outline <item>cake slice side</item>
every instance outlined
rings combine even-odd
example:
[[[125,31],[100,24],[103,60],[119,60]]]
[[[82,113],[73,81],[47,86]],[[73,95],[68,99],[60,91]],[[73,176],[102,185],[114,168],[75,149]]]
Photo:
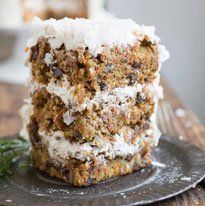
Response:
[[[30,94],[30,99],[25,106],[29,112],[23,112],[24,126],[24,134],[29,137],[32,146],[31,151],[34,166],[39,169],[77,186],[87,186],[108,178],[129,173],[151,164],[150,150],[157,145],[160,134],[156,124],[156,117],[158,101],[162,96],[162,90],[159,84],[161,63],[168,57],[167,51],[159,45],[159,38],[155,35],[152,27],[139,26],[130,20],[114,19],[108,22],[79,19],[78,20],[64,19],[58,21],[54,20],[44,21],[37,20],[32,38],[28,42],[26,63],[30,70],[31,74],[28,85]]]

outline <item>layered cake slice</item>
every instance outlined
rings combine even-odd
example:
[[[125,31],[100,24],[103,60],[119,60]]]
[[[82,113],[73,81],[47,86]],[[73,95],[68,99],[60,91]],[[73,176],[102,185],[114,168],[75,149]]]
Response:
[[[24,126],[20,134],[31,141],[31,154],[34,167],[51,175],[77,186],[88,186],[109,178],[130,173],[144,167],[148,166],[151,162],[150,152],[152,147],[157,146],[160,134],[156,124],[156,116],[158,101],[162,96],[162,89],[159,85],[161,63],[169,57],[169,53],[165,50],[164,46],[159,45],[159,39],[154,33],[154,27],[139,26],[129,19],[114,19],[107,21],[103,21],[79,19],[75,20],[65,18],[61,20],[52,19],[44,21],[36,19],[34,23],[33,34],[27,45],[26,63],[30,71],[29,88],[30,96],[21,110]]]

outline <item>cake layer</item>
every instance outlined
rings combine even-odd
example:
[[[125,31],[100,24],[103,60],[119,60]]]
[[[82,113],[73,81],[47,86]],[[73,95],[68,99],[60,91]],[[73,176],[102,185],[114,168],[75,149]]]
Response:
[[[33,146],[31,152],[34,167],[35,167],[42,171],[47,172],[51,176],[56,177],[76,186],[87,186],[98,183],[100,181],[117,176],[122,175],[128,174],[147,166],[151,163],[150,154],[150,147],[149,143],[146,143],[141,151],[134,154],[130,155],[125,158],[117,157],[113,160],[106,159],[101,162],[96,162],[95,160],[89,161],[85,161],[77,160],[76,158],[72,158],[68,159],[62,163],[62,161],[58,161],[49,155],[49,150],[46,144],[38,144],[37,146]]]
[[[155,110],[155,104],[154,99],[147,95],[137,93],[132,97],[125,99],[122,101],[117,100],[112,102],[111,101],[101,102],[94,103],[88,102],[86,107],[82,110],[79,106],[76,110],[72,110],[73,108],[66,107],[60,98],[55,95],[50,94],[44,89],[36,91],[32,96],[33,108],[33,117],[38,124],[39,128],[43,130],[47,131],[48,134],[53,131],[60,130],[64,132],[65,137],[73,141],[91,141],[97,136],[102,134],[108,138],[111,138],[113,134],[118,133],[122,126],[128,126],[132,128],[137,127],[137,133],[149,128],[150,123],[150,119]]]
[[[151,146],[156,146],[158,143],[160,132],[153,127],[153,128],[140,134],[141,135],[136,134],[135,130],[127,127],[122,127],[119,134],[113,135],[112,139],[105,138],[104,136],[100,135],[91,142],[79,143],[72,142],[65,138],[64,133],[61,131],[52,132],[52,134],[48,134],[44,131],[39,130],[34,132],[34,131],[29,130],[30,137],[32,146],[46,145],[50,156],[54,160],[63,164],[71,158],[74,158],[83,161],[94,161],[98,163],[104,162],[107,159],[112,160],[118,157],[126,158],[127,157],[141,151],[144,148],[145,144],[149,144]],[[31,126],[35,127],[35,123]]]
[[[141,93],[152,98],[156,100],[163,98],[163,93],[162,89],[159,85],[159,77],[158,75],[153,83],[140,84],[136,83],[133,85],[122,87],[118,87],[111,89],[106,88],[102,91],[95,92],[91,96],[88,91],[87,93],[84,89],[80,84],[75,86],[71,86],[67,79],[63,78],[61,82],[56,82],[53,77],[51,81],[48,85],[46,85],[32,81],[28,84],[30,96],[38,90],[44,89],[52,95],[55,95],[61,99],[67,108],[69,108],[73,111],[82,111],[91,106],[102,103],[122,103],[126,101],[130,98],[137,98],[137,93]]]
[[[60,49],[52,49],[50,44],[47,39],[40,37],[36,45],[30,48],[30,52],[27,59],[32,71],[33,79],[39,83],[47,84],[51,82],[52,76],[57,81],[61,81],[64,76],[71,85],[76,85],[80,84],[85,91],[91,95],[95,92],[104,90],[108,88],[112,89],[116,87],[128,85],[133,85],[136,83],[153,82],[159,70],[158,59],[158,50],[156,45],[151,43],[148,39],[144,39],[133,46],[129,46],[122,48],[116,46],[111,48],[105,47],[103,51],[95,57],[89,52],[91,52],[89,48],[84,49],[80,48],[74,51],[66,49],[65,45],[61,45]]]

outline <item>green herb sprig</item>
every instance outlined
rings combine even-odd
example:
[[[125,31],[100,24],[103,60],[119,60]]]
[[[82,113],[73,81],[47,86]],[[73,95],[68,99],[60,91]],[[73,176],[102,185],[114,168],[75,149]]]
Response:
[[[20,137],[16,137],[18,138],[10,140],[6,139],[0,139],[0,176],[2,176],[7,173],[12,173],[12,164],[14,159],[22,155],[29,150],[29,143],[24,139]]]

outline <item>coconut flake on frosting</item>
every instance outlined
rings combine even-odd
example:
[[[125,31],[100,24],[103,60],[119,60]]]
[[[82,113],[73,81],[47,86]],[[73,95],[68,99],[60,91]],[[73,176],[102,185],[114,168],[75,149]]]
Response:
[[[108,158],[113,159],[118,156],[125,157],[128,155],[132,155],[140,151],[143,147],[143,142],[150,142],[152,146],[156,146],[156,140],[158,143],[158,135],[155,130],[149,131],[152,136],[147,139],[146,134],[142,134],[136,141],[135,143],[127,142],[125,140],[125,135],[132,136],[134,131],[131,131],[125,134],[122,127],[120,134],[115,134],[113,138],[116,140],[112,142],[105,140],[101,137],[97,137],[91,142],[81,143],[83,144],[77,143],[72,143],[67,139],[64,136],[63,132],[59,131],[56,131],[51,134],[47,134],[43,131],[39,131],[39,134],[42,138],[43,144],[47,145],[49,154],[54,160],[63,162],[71,157],[76,159],[89,161],[94,158],[98,161],[101,159],[102,153],[104,158]]]
[[[85,98],[83,102],[80,104],[75,94],[75,91],[76,87],[74,86],[71,87],[69,81],[65,78],[67,77],[63,76],[63,80],[59,83],[56,83],[54,79],[52,79],[50,83],[48,85],[44,85],[36,82],[37,81],[31,81],[29,85],[30,89],[29,90],[30,93],[34,93],[37,89],[45,88],[50,94],[54,94],[59,97],[63,101],[67,108],[69,104],[73,106],[73,111],[82,111],[86,109],[86,108],[95,104],[106,103],[104,104],[110,103],[108,104],[112,103],[121,102],[122,103],[135,96],[138,92],[142,92],[142,94],[147,92],[150,96],[157,100],[163,98],[163,92],[162,87],[159,86],[159,75],[158,75],[153,83],[145,84],[136,84],[132,86],[118,87],[114,88],[111,92],[110,90],[97,92],[93,98],[91,99]],[[68,122],[72,121],[69,119]]]
[[[42,36],[49,39],[48,41],[53,49],[59,48],[63,43],[68,50],[74,50],[78,48],[83,48],[88,47],[92,55],[96,56],[103,51],[103,47],[106,46],[110,47],[117,46],[124,47],[128,45],[134,45],[138,40],[142,40],[146,36],[148,36],[149,40],[154,43],[158,44],[160,40],[158,36],[155,33],[155,26],[140,26],[130,19],[121,19],[113,18],[106,21],[106,20],[74,19],[65,18],[60,20],[51,19],[43,21],[36,17],[33,21],[33,25],[32,36],[27,45],[29,47],[34,46],[37,42],[38,38]]]

